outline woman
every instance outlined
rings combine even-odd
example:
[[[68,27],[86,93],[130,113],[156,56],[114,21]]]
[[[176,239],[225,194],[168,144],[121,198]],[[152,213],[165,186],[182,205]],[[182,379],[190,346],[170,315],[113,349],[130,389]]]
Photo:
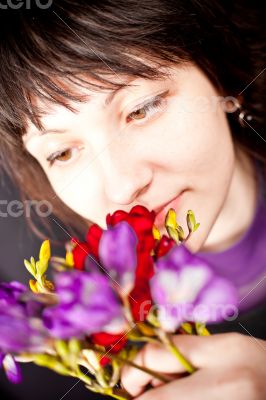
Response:
[[[191,208],[202,225],[187,243],[189,249],[208,259],[212,266],[235,283],[245,304],[239,312],[253,310],[265,303],[265,232],[260,230],[257,220],[266,222],[265,177],[265,139],[261,133],[263,126],[263,100],[259,84],[263,69],[260,46],[253,29],[260,24],[258,13],[235,2],[165,0],[133,1],[58,1],[45,8],[32,5],[30,10],[22,8],[15,12],[8,8],[1,12],[1,51],[0,100],[2,156],[7,169],[22,190],[25,199],[48,200],[53,206],[54,214],[68,225],[85,230],[93,222],[105,227],[105,214],[120,209],[128,211],[138,203],[157,212],[156,223],[163,234],[164,206],[174,206],[179,221],[184,227],[186,210]],[[179,346],[200,371],[187,378],[179,379],[160,387],[146,375],[125,369],[122,381],[126,389],[134,396],[140,395],[148,383],[156,387],[143,395],[142,399],[168,398],[173,400],[178,394],[192,398],[229,398],[264,399],[266,395],[265,341],[232,333],[205,338],[175,338]],[[148,345],[140,354],[139,362],[164,372],[177,374],[183,371],[165,350]],[[242,250],[249,244],[252,237],[260,251],[257,259],[246,258]],[[242,20],[248,15],[251,25],[243,26]]]

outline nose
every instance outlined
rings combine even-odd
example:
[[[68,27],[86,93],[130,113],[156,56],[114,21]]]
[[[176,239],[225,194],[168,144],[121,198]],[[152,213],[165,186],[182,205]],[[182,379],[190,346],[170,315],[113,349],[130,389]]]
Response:
[[[112,153],[107,151],[102,158],[102,169],[104,177],[103,182],[105,194],[107,196],[108,202],[120,205],[128,205],[133,203],[141,195],[145,193],[150,185],[153,175],[152,168],[147,165],[143,160],[131,153],[127,152],[123,154]]]

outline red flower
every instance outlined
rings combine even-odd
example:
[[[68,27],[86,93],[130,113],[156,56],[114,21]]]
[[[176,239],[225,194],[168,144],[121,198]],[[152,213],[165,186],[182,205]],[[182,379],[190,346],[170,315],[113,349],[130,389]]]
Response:
[[[145,320],[149,310],[151,308],[152,302],[150,291],[149,282],[154,273],[153,258],[151,255],[151,251],[155,245],[155,240],[153,234],[153,228],[155,217],[155,211],[150,211],[144,207],[139,205],[132,208],[129,214],[121,210],[116,211],[113,215],[108,214],[106,218],[106,223],[108,227],[111,227],[122,221],[126,221],[134,230],[138,238],[137,251],[137,262],[135,282],[134,287],[129,295],[129,302],[133,318],[137,322]]]
[[[157,259],[163,256],[170,251],[172,247],[176,245],[176,243],[173,239],[163,235],[161,239],[157,242],[155,249],[155,258]]]
[[[153,276],[154,272],[154,262],[152,256],[147,252],[139,252],[137,255],[137,265],[135,274],[136,276],[136,280],[148,280]]]
[[[97,333],[90,336],[92,343],[97,344],[104,347],[105,348],[107,353],[115,354],[122,350],[125,346],[127,342],[127,337],[123,334],[110,334],[103,332],[99,332],[101,333]],[[108,356],[108,355],[101,357],[100,362],[101,365],[104,366],[108,364],[111,360]]]
[[[99,256],[98,251],[99,242],[103,231],[97,224],[93,224],[89,229],[86,236],[86,242],[81,242],[77,239],[71,239],[72,243],[76,243],[76,247],[72,250],[74,261],[74,268],[80,270],[84,270],[85,261],[86,257],[90,254],[94,256],[98,260]]]
[[[89,247],[87,242],[80,242],[80,241],[76,239],[73,239],[70,241],[76,245],[72,251],[74,262],[74,268],[79,270],[83,270],[84,268],[85,259],[89,253]]]
[[[111,362],[111,359],[107,356],[103,356],[99,359],[101,360],[99,361],[101,366],[103,367],[107,365]]]
[[[118,210],[113,213],[106,216],[106,223],[108,228],[113,227],[120,222],[125,221],[133,228],[138,238],[137,251],[137,263],[135,281],[134,286],[129,296],[129,302],[134,320],[137,322],[144,320],[152,304],[152,302],[149,285],[149,281],[154,273],[154,261],[151,252],[154,248],[156,242],[153,233],[153,228],[155,217],[155,211],[150,211],[141,205],[133,207],[129,212]],[[86,236],[86,242],[79,242],[80,246],[76,246],[73,252],[75,268],[83,270],[85,261],[88,254],[93,255],[99,262],[99,244],[103,231],[98,225],[94,224],[89,229]],[[157,253],[158,257],[167,252],[171,245],[171,242],[166,241],[167,237],[161,239],[161,243],[156,246],[158,250]],[[117,339],[116,335],[104,336],[105,340],[110,337],[111,339],[115,338]],[[97,335],[97,340],[100,338]],[[104,338],[101,336],[101,340]]]
[[[133,317],[136,322],[142,322],[145,320],[152,305],[152,300],[150,291],[149,280],[141,278],[136,278],[135,285],[129,295],[128,300],[130,305],[131,311]]]
[[[129,213],[121,210],[117,210],[114,214],[108,214],[106,218],[106,223],[108,227],[111,227],[122,221],[126,221],[134,230],[138,238],[137,252],[150,251],[154,248],[155,241],[152,230],[154,223],[155,218],[155,214],[154,210],[150,211],[145,207],[138,205],[132,208]]]
[[[98,259],[99,259],[99,254],[98,252],[99,244],[103,231],[104,230],[97,225],[98,224],[93,224],[89,229],[86,236],[86,240],[89,246],[90,252],[90,253]]]
[[[108,214],[106,217],[106,223],[109,228],[114,226],[121,221],[126,221],[134,230],[138,238],[137,253],[139,254],[143,252],[150,254],[155,244],[155,240],[153,236],[152,230],[155,218],[155,211],[150,211],[146,208],[142,206],[136,206],[131,209],[129,213],[121,210],[118,210],[112,214]],[[93,224],[89,229],[86,235],[86,242],[81,242],[75,238],[71,241],[77,244],[73,250],[74,266],[76,269],[83,270],[84,268],[85,260],[88,254],[93,255],[99,262],[99,244],[103,231],[97,224]],[[137,267],[137,272],[144,266],[141,262],[141,267]]]

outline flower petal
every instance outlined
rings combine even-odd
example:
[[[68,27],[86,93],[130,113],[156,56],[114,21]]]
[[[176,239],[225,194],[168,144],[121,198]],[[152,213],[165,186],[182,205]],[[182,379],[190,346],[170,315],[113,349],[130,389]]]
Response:
[[[22,375],[20,366],[19,365],[15,360],[13,356],[9,354],[6,354],[3,361],[3,367],[5,371],[7,377],[9,381],[15,384],[21,383],[22,379]]]
[[[163,269],[172,269],[176,271],[178,270],[185,265],[192,264],[196,265],[195,264],[197,263],[197,259],[182,243],[181,245],[172,247],[169,252],[163,257],[162,257],[157,261],[156,266],[158,270]],[[200,263],[202,264],[202,260]]]
[[[108,271],[111,277],[120,283],[123,287],[133,283],[137,260],[136,248],[137,244],[137,237],[134,231],[127,222],[124,221],[114,226],[116,227],[104,231],[99,246],[99,257],[104,266]]]
[[[232,317],[236,317],[238,314],[238,296],[236,287],[232,283],[225,279],[220,277],[215,277],[201,292],[197,300],[193,313],[194,321],[198,321],[212,323],[220,322],[226,320],[231,320]]]
[[[123,314],[122,306],[108,279],[105,275],[98,273],[91,273],[72,270],[73,271],[58,273],[55,280],[56,284],[56,292],[60,301],[57,306],[48,308],[44,311],[44,324],[52,335],[58,338],[83,337],[95,332],[117,330],[121,332],[121,327],[125,322]]]

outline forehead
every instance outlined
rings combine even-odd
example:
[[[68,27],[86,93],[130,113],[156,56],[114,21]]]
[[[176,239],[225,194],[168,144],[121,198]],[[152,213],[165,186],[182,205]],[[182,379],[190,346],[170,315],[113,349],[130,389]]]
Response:
[[[38,110],[39,120],[41,128],[36,127],[29,119],[26,124],[27,127],[23,139],[28,139],[36,129],[41,131],[46,130],[45,121],[49,120],[52,124],[54,120],[58,123],[64,122],[66,124],[68,118],[73,117],[73,113],[78,113],[83,107],[87,107],[88,103],[96,102],[105,107],[115,94],[115,93],[122,89],[130,95],[133,86],[135,90],[135,95],[140,90],[151,82],[155,81],[162,80],[173,75],[173,71],[169,68],[163,67],[165,68],[159,68],[161,75],[155,79],[146,79],[134,76],[125,75],[121,76],[114,74],[109,74],[105,76],[108,83],[104,85],[95,79],[85,75],[79,76],[83,80],[82,84],[75,82],[70,82],[66,80],[54,80],[55,84],[62,89],[81,101],[71,100],[63,100],[70,107],[67,107],[60,103],[60,94],[58,94],[58,102],[49,100],[47,98],[37,97],[32,97],[31,101],[35,109]]]
[[[48,117],[51,120],[56,118],[61,115],[67,115],[71,112],[74,113],[79,111],[83,104],[87,104],[96,100],[100,102],[105,100],[107,95],[111,95],[122,86],[129,87],[131,82],[136,79],[135,77],[112,75],[110,74],[107,79],[110,83],[104,84],[90,77],[89,78],[85,75],[81,76],[82,82],[75,80],[71,82],[64,79],[54,79],[55,85],[71,96],[67,98],[58,92],[54,95],[53,99],[47,97],[45,93],[40,89],[40,96],[30,96],[30,101],[41,125],[40,130],[45,129],[45,121]],[[39,128],[27,118],[25,124],[26,128],[24,137],[31,133],[31,131]]]

